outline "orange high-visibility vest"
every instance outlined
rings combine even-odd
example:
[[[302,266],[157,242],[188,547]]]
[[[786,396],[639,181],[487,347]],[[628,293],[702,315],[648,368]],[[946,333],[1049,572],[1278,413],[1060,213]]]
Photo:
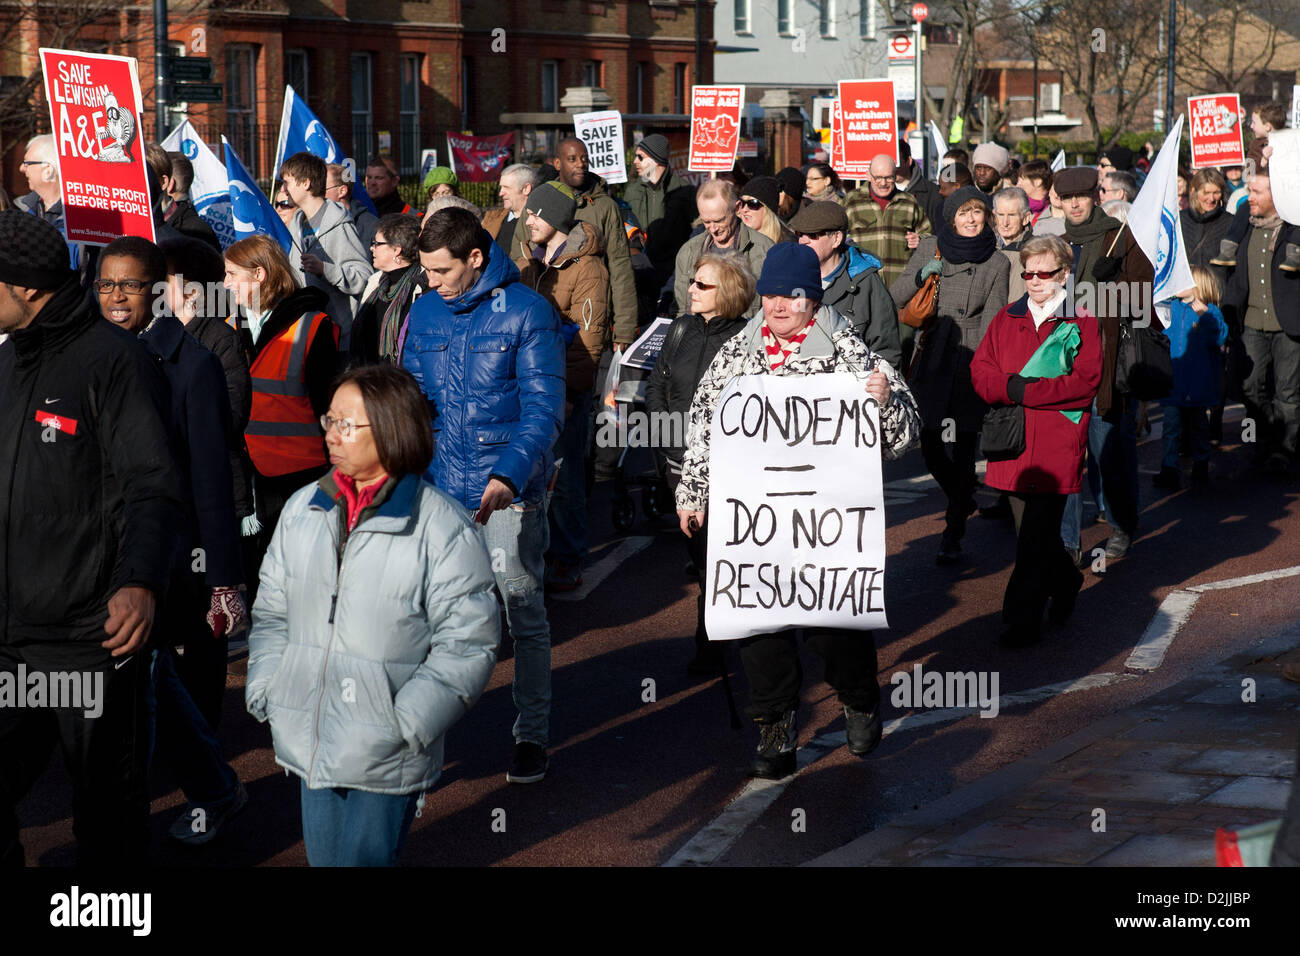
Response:
[[[267,477],[275,477],[325,465],[327,461],[321,428],[311,404],[306,381],[306,360],[308,349],[322,323],[330,321],[325,312],[306,313],[282,331],[260,351],[250,366],[252,393],[250,418],[245,433],[246,446],[257,472]],[[336,346],[339,328],[330,323]]]

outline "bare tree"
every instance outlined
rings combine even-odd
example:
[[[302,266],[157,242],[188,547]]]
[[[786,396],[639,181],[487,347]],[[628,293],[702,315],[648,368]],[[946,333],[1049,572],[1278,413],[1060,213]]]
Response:
[[[1293,59],[1300,43],[1283,28],[1290,20],[1293,29],[1298,24],[1296,0],[1197,0],[1179,7],[1177,15],[1176,77],[1179,85],[1193,93],[1209,93],[1247,89],[1254,80],[1267,71],[1280,54]]]

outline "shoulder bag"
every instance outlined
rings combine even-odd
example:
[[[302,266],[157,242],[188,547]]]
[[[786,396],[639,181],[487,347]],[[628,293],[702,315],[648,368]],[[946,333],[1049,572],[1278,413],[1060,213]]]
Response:
[[[914,295],[904,307],[899,316],[900,321],[913,328],[923,329],[937,313],[939,282],[939,274],[935,273],[927,277]],[[941,253],[936,249],[934,260],[941,260]]]

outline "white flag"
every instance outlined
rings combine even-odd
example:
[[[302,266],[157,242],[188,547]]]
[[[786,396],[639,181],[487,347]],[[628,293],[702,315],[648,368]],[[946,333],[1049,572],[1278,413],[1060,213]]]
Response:
[[[947,151],[947,145],[941,131],[937,125],[933,120],[929,120],[928,124],[930,133],[934,147],[934,153],[932,166],[936,168],[941,161],[943,156]]]
[[[1054,173],[1058,172],[1066,167],[1066,163],[1065,154],[1063,149],[1059,149],[1057,153],[1053,158],[1050,164],[1050,170]]]
[[[1163,144],[1140,191],[1133,202],[1128,218],[1128,228],[1154,268],[1154,279],[1151,302],[1156,303],[1166,300],[1195,285],[1188,262],[1181,228],[1178,198],[1178,150],[1184,118],[1180,115]]]
[[[190,188],[190,198],[197,212],[215,231],[223,250],[238,238],[233,225],[229,191],[229,183],[226,167],[207,146],[187,118],[178,125],[161,144],[165,150],[180,152],[190,160],[195,173]]]

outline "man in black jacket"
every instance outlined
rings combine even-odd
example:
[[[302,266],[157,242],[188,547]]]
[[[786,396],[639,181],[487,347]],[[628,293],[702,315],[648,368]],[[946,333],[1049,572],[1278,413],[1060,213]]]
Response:
[[[0,213],[0,331],[12,334],[0,351],[0,584],[0,864],[23,864],[15,807],[42,772],[57,742],[73,782],[74,825],[79,863],[121,866],[144,862],[149,843],[147,779],[149,658],[145,650],[157,602],[166,587],[180,521],[180,490],[167,435],[168,386],[140,341],[99,318],[70,269],[61,233],[40,219],[12,209]]]

